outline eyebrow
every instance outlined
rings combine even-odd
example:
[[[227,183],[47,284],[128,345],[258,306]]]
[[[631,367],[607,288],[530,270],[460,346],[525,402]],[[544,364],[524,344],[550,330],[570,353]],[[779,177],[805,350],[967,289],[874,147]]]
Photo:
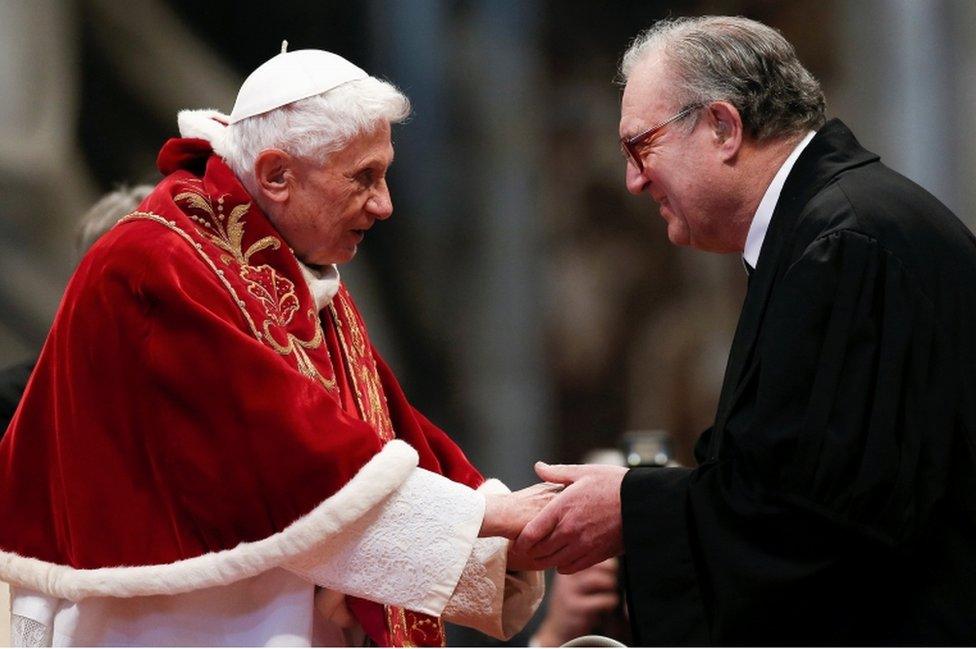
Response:
[[[624,133],[620,138],[622,140],[628,140],[633,138],[647,131],[648,127],[644,126],[644,127],[633,128],[627,129]]]
[[[356,165],[360,169],[382,165],[385,163],[381,158],[377,157],[370,157],[362,160]],[[388,163],[386,163],[387,168],[392,165],[396,156],[391,156]]]

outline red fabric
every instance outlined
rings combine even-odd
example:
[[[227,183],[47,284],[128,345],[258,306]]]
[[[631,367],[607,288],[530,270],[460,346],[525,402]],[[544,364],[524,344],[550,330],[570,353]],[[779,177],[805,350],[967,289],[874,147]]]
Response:
[[[163,564],[265,538],[285,528],[343,486],[383,445],[375,430],[350,409],[348,380],[332,325],[323,317],[324,335],[316,348],[317,315],[295,259],[234,176],[203,140],[170,140],[159,155],[159,168],[169,174],[139,209],[163,217],[169,224],[141,218],[121,223],[95,244],[72,278],[19,409],[0,445],[0,521],[19,521],[18,525],[0,525],[0,549],[76,568]],[[396,436],[417,448],[422,466],[475,488],[483,479],[453,442],[410,405],[392,373],[372,350]],[[293,353],[282,353],[291,341]]]

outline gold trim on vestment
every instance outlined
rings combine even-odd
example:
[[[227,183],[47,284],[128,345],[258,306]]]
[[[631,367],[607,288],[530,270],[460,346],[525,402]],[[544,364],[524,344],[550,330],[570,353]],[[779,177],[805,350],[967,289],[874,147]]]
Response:
[[[221,262],[228,266],[238,265],[238,273],[249,294],[261,305],[264,318],[259,329],[245,303],[236,291],[224,272],[206,252],[200,242],[173,221],[151,212],[136,211],[119,221],[149,220],[161,224],[186,240],[220,280],[243,315],[254,337],[281,355],[293,357],[298,370],[304,375],[320,383],[326,390],[334,392],[338,390],[335,377],[324,377],[305,350],[322,348],[323,337],[321,325],[313,310],[309,309],[306,314],[315,330],[313,337],[309,340],[300,339],[287,330],[299,305],[294,283],[267,264],[255,266],[249,264],[251,255],[267,248],[278,249],[282,243],[274,237],[267,236],[249,246],[246,252],[242,250],[245,223],[242,218],[250,208],[251,203],[242,204],[233,208],[226,220],[223,211],[223,197],[218,199],[218,209],[214,210],[210,199],[197,191],[187,191],[176,195],[173,200],[181,200],[211,217],[211,221],[190,213],[188,218],[201,227],[200,233],[229,255],[221,255]],[[271,330],[272,325],[278,327],[286,334],[284,345],[277,340]]]

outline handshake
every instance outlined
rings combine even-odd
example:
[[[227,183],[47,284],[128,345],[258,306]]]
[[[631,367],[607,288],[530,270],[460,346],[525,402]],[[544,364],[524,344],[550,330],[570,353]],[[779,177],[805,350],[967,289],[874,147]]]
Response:
[[[599,465],[548,465],[539,461],[534,468],[543,482],[509,494],[487,496],[485,514],[479,536],[501,536],[513,540],[509,552],[509,570],[537,570],[554,567],[561,573],[572,574],[614,556],[622,554],[623,548],[620,494],[621,483],[627,470],[623,467]]]

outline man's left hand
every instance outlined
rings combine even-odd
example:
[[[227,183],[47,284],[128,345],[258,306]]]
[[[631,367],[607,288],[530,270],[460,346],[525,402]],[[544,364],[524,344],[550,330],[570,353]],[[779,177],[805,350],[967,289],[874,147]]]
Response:
[[[558,495],[532,520],[526,525],[514,543],[513,552],[547,566],[555,566],[560,573],[572,574],[623,552],[622,524],[620,494],[621,483],[628,469],[621,467],[598,465],[549,465],[538,461],[535,471],[543,480],[567,485],[564,491]]]

